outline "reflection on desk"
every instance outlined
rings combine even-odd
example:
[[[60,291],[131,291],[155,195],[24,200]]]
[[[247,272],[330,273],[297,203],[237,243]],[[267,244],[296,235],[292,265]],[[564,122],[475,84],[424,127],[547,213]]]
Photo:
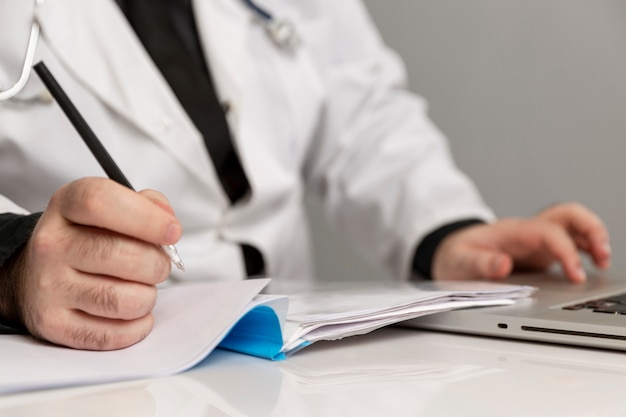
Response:
[[[0,416],[93,417],[165,417],[178,416],[182,417],[219,416],[269,416],[274,408],[281,387],[282,373],[271,361],[221,350],[217,350],[192,370],[175,376],[128,382],[83,387],[41,391],[14,395],[0,396]]]
[[[603,416],[626,415],[626,403],[622,400],[626,376],[626,357],[624,353],[393,328],[388,328],[366,335],[335,342],[321,342],[282,362],[273,362],[224,351],[216,351],[194,369],[173,377],[87,387],[34,392],[0,397],[0,416],[130,416],[183,416],[187,417],[214,416],[296,416],[461,416]]]

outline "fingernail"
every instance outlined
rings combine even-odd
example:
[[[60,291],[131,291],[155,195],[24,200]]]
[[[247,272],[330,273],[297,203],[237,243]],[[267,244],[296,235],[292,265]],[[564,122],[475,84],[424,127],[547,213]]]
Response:
[[[587,276],[585,270],[581,267],[579,267],[576,272],[578,282],[585,282],[587,278]]]
[[[606,242],[603,245],[603,249],[605,253],[605,254],[610,255],[612,253],[612,249],[610,245],[610,243]]]

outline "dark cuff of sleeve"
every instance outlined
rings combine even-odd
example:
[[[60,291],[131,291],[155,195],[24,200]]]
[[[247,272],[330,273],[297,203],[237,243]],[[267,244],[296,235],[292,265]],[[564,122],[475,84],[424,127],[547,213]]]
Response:
[[[0,335],[19,334],[25,334],[28,332],[23,328],[18,328],[5,325],[1,323],[0,324]]]
[[[432,264],[436,251],[443,240],[452,233],[467,227],[478,224],[484,224],[485,221],[478,219],[466,219],[443,225],[426,236],[418,245],[413,258],[413,271],[418,275],[424,278],[432,279]]]
[[[28,215],[22,215],[11,213],[2,213],[0,216],[0,268],[6,261],[12,255],[26,243],[31,235],[34,228],[42,213],[36,213]]]
[[[28,215],[22,215],[11,213],[2,213],[0,216],[0,268],[26,243],[31,235],[34,228],[42,213],[36,213]],[[0,334],[7,334],[24,333],[25,329],[17,328],[0,323]],[[2,274],[0,274],[0,279],[3,279]],[[0,288],[4,286],[0,283]]]

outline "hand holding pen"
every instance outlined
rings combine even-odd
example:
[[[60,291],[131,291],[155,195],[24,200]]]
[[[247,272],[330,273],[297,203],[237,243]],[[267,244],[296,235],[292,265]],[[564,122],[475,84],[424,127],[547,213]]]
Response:
[[[145,338],[151,331],[153,324],[152,310],[156,301],[157,285],[168,277],[171,271],[170,257],[164,256],[162,247],[168,248],[180,239],[183,230],[167,200],[161,193],[149,190],[134,192],[125,182],[93,177],[80,179],[62,187],[54,193],[25,246],[0,269],[0,282],[12,291],[0,295],[0,323],[22,325],[34,336],[58,344],[80,349],[101,350],[119,349],[133,344]],[[42,74],[42,66],[37,66],[38,73]]]
[[[132,190],[135,190],[86,122],[53,76],[42,61],[33,67],[37,73],[66,115],[101,166],[111,179]],[[172,245],[163,245],[162,248],[172,261],[180,270],[184,271],[184,265],[182,260],[178,254],[177,249]]]

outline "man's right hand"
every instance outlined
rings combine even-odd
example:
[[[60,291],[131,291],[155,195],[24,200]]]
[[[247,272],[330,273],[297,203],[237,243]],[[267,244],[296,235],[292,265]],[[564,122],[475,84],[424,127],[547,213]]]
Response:
[[[171,268],[170,260],[156,244],[174,244],[181,237],[182,229],[165,197],[158,192],[148,190],[137,193],[110,180],[101,178],[85,178],[66,185],[54,194],[28,242],[11,267],[18,269],[11,272],[15,294],[12,312],[34,336],[62,345],[80,349],[109,350],[127,347],[145,338],[153,328],[153,318],[151,312],[156,300],[156,285],[168,278]]]

